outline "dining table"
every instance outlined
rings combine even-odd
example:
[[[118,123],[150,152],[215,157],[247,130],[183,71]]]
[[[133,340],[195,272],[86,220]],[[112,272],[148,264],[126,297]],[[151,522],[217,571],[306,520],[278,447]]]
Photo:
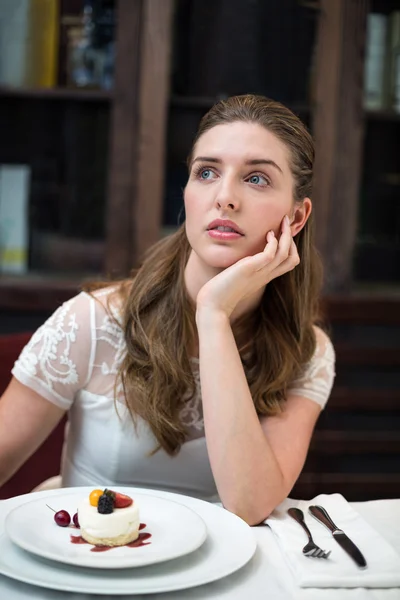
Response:
[[[266,522],[251,528],[255,541],[255,551],[250,560],[235,572],[211,582],[181,590],[146,594],[136,593],[120,595],[83,593],[51,589],[26,583],[4,575],[0,575],[0,599],[9,600],[83,600],[124,598],[128,600],[220,600],[225,598],[231,600],[364,600],[400,600],[400,587],[376,588],[357,587],[349,588],[325,588],[299,587],[294,579],[272,529]],[[354,510],[387,541],[399,555],[398,569],[400,573],[400,498],[396,499],[383,499],[349,503]],[[26,502],[31,502],[40,493],[31,493],[0,501],[0,535],[4,533],[5,519],[12,509]],[[185,503],[189,507],[197,501],[185,496]],[[57,491],[48,491],[49,497]],[[230,550],[235,553],[235,546]],[[224,511],[221,506],[219,510]]]

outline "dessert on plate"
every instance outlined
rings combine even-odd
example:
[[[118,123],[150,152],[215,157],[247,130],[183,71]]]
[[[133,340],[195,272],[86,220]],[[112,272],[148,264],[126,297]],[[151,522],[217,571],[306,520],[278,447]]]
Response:
[[[91,492],[89,496],[82,501],[78,508],[78,516],[81,533],[82,538],[88,542],[95,545],[114,546],[122,546],[134,541],[138,538],[140,522],[139,510],[133,499],[128,496],[108,489],[102,490],[96,489]]]

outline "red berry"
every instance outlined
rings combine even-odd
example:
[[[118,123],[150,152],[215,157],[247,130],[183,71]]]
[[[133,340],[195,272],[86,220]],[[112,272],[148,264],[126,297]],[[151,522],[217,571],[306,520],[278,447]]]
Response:
[[[78,513],[75,513],[73,516],[73,521],[74,525],[78,528],[80,528],[79,520],[78,519]]]
[[[68,512],[64,510],[59,510],[61,511],[56,512],[54,516],[54,519],[57,525],[61,527],[68,527],[71,521],[71,518]]]
[[[133,499],[127,495],[116,492],[115,495],[114,507],[117,508],[124,508],[129,506],[133,504]]]

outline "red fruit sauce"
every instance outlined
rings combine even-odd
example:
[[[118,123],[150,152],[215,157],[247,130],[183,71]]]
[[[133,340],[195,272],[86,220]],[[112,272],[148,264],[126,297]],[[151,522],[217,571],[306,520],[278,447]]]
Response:
[[[139,537],[134,541],[124,545],[125,547],[135,548],[148,545],[152,542],[146,542],[152,535],[151,533],[139,533]],[[91,552],[102,552],[117,548],[122,546],[102,546],[94,546],[91,548]],[[76,536],[70,535],[71,543],[76,544],[87,544],[89,543],[80,536]],[[141,523],[138,530],[141,530],[145,528],[147,524]]]

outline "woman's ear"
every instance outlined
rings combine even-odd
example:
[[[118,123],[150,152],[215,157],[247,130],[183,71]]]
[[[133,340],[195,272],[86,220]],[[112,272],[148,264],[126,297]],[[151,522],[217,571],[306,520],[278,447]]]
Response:
[[[312,203],[310,198],[305,198],[302,203],[296,203],[292,214],[290,218],[290,225],[293,238],[299,233],[304,226],[308,219],[312,211]]]

